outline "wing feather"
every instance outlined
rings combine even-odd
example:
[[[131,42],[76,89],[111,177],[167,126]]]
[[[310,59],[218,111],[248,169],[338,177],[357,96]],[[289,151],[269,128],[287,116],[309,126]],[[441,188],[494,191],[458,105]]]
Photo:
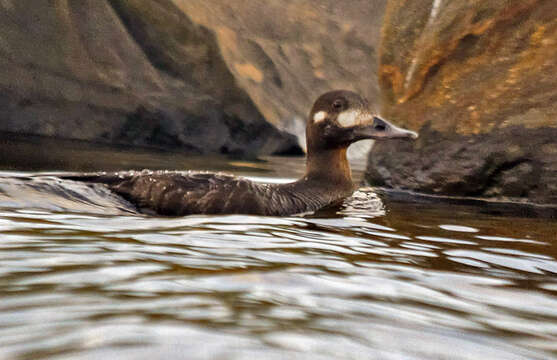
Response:
[[[184,172],[156,171],[142,170],[144,171],[133,171],[109,173],[73,174],[61,177],[72,180],[105,184],[113,191],[136,205],[141,210],[170,216],[196,214],[244,213],[249,214],[266,214],[263,204],[266,202],[258,197],[268,195],[263,184],[258,184],[248,180],[221,173],[197,172],[188,171]]]

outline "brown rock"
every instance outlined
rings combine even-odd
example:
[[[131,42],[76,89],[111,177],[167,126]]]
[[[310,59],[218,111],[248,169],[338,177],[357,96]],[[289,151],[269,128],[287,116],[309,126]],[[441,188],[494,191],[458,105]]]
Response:
[[[295,139],[267,123],[242,89],[238,87],[222,58],[213,33],[196,25],[168,0],[141,1],[97,0],[63,1],[4,0],[0,4],[0,131],[97,141],[177,148],[195,152],[271,153],[295,148]]]
[[[382,32],[379,72],[383,103],[383,116],[420,132],[421,137],[415,144],[377,143],[369,157],[368,178],[372,183],[427,192],[460,195],[521,197],[544,203],[557,203],[557,161],[553,151],[557,144],[557,70],[557,8],[552,0],[473,1],[455,0],[390,0],[387,7]]]
[[[378,104],[377,67],[376,45],[378,41],[385,0],[359,0],[347,2],[328,0],[307,1],[281,0],[241,0],[232,2],[223,0],[172,0],[195,21],[214,32],[226,63],[240,85],[249,95],[266,119],[282,128],[286,128],[296,133],[302,132],[309,107],[319,95],[332,89],[346,88],[362,94],[370,99],[374,104]]]

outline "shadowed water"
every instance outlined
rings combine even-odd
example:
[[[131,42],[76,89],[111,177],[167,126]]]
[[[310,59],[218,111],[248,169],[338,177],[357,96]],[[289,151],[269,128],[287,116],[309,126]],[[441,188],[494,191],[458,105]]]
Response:
[[[328,209],[306,217],[196,216],[177,218],[147,217],[118,211],[103,204],[91,204],[91,192],[83,200],[81,190],[64,197],[39,187],[24,190],[4,180],[0,202],[0,359],[255,359],[545,359],[557,357],[557,225],[556,220],[496,215],[480,207],[402,203],[381,199],[368,190],[362,190],[339,209]],[[300,172],[304,162],[282,158],[263,163],[235,163],[237,172],[276,178],[276,170],[292,164],[288,178]],[[245,168],[260,168],[254,174]]]

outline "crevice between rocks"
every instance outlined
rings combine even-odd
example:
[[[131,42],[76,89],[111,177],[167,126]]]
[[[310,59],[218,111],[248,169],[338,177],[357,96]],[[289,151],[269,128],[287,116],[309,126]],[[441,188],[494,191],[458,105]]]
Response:
[[[477,191],[473,191],[466,194],[466,195],[471,196],[485,196],[489,190],[495,187],[499,184],[500,180],[500,175],[504,172],[511,170],[517,167],[522,164],[531,162],[531,160],[527,158],[519,158],[514,160],[502,162],[496,165],[492,170],[488,169],[493,166],[489,162],[489,159],[486,163],[478,172],[480,176],[475,178],[483,184]],[[486,177],[483,178],[484,173]]]

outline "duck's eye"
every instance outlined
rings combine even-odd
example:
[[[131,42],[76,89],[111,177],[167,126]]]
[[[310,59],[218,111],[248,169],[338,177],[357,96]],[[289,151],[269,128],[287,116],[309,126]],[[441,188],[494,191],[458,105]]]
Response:
[[[342,110],[343,104],[342,100],[338,99],[334,101],[332,105],[335,110],[340,110],[341,108]]]

